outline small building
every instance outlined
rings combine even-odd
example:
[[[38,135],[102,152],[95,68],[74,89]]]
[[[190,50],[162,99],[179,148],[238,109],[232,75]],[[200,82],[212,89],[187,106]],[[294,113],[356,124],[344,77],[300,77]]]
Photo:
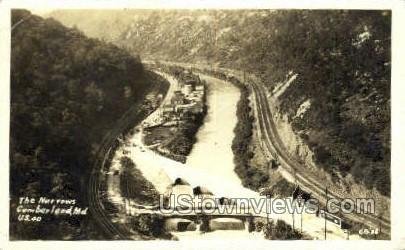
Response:
[[[177,178],[174,182],[174,183],[168,186],[164,195],[165,196],[164,200],[165,198],[164,206],[169,207],[175,207],[175,208],[179,207],[177,203],[178,200],[177,200],[180,195],[185,198],[189,198],[191,202],[194,197],[193,190],[189,183],[188,183],[184,180],[180,178]]]
[[[154,100],[156,98],[155,95],[156,94],[151,93],[149,94],[147,94],[146,97],[147,100]]]
[[[173,98],[171,99],[171,103],[174,105],[180,105],[185,104],[185,98],[184,94],[180,91],[175,91],[174,94]]]
[[[207,208],[207,206],[211,206],[214,205],[211,201],[215,201],[213,193],[206,188],[205,187],[197,186],[194,189],[193,187],[193,192],[194,196],[199,197],[202,202],[201,206]]]
[[[175,108],[175,112],[178,113],[184,113],[190,111],[191,111],[191,110],[195,104],[191,103],[192,104],[187,104],[177,105]]]
[[[199,84],[195,86],[195,90],[198,91],[202,91],[203,92],[205,87],[204,86],[203,84]]]
[[[186,95],[186,96],[191,94],[192,93],[194,89],[193,90],[193,85],[191,84],[185,84],[182,89],[184,94]]]
[[[164,105],[162,108],[162,113],[163,115],[172,113],[176,110],[175,109],[173,105]]]

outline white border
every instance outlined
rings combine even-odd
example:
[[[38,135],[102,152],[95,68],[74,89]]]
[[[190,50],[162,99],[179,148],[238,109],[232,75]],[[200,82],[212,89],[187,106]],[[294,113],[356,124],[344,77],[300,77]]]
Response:
[[[163,249],[194,249],[198,248],[207,249],[254,249],[298,249],[349,249],[353,248],[364,249],[405,249],[405,217],[401,206],[405,205],[405,196],[401,191],[405,184],[405,151],[405,134],[401,130],[405,123],[405,38],[403,25],[405,24],[405,1],[357,0],[358,1],[338,0],[329,1],[323,0],[297,0],[283,1],[277,0],[269,1],[255,0],[251,1],[235,0],[179,0],[167,1],[145,0],[135,1],[123,0],[119,1],[93,0],[80,1],[76,0],[60,1],[16,0],[4,1],[0,0],[0,81],[1,85],[0,94],[0,160],[1,164],[0,171],[0,249],[92,249],[109,249],[113,248],[142,249],[148,248]],[[33,242],[8,242],[8,208],[9,196],[8,151],[9,129],[9,97],[10,25],[10,8],[18,8],[37,9],[41,11],[58,8],[83,9],[114,9],[129,8],[152,9],[164,8],[177,9],[213,9],[217,8],[228,9],[281,8],[288,9],[392,9],[392,15],[392,114],[392,204],[391,208],[392,241],[278,241],[270,241],[266,244],[256,245],[249,241],[183,241],[179,242],[161,241],[144,242],[134,241],[115,241],[107,242],[103,241],[67,242],[45,242],[41,241]]]

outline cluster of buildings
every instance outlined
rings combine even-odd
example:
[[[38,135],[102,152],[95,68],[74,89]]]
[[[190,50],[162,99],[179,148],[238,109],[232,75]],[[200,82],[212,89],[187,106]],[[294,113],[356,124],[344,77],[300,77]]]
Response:
[[[188,116],[196,115],[202,113],[204,109],[205,86],[199,77],[185,70],[179,80],[179,85],[177,90],[175,91],[170,103],[164,105],[161,111],[161,115],[163,119],[167,123],[178,122],[188,118]]]
[[[188,205],[193,204],[191,205],[196,205],[197,201],[196,197],[202,201],[205,199],[214,199],[214,194],[205,187],[197,186],[193,188],[189,183],[181,178],[177,178],[174,183],[168,186],[163,196],[164,206],[176,209],[182,207],[187,204],[180,203],[180,199],[184,199],[181,201],[188,201]],[[200,207],[204,204],[199,204]],[[186,207],[191,209],[192,207]]]

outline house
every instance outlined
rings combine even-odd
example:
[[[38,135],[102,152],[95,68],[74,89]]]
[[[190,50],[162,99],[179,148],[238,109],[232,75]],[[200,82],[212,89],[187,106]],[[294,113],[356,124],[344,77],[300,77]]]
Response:
[[[211,201],[214,197],[213,193],[206,188],[205,187],[197,186],[194,188],[193,189],[193,193],[195,196],[199,196],[203,201],[203,204],[202,204],[204,207],[204,199],[211,199]]]
[[[184,94],[180,91],[175,91],[174,94],[173,98],[171,99],[171,103],[174,105],[180,105],[185,104],[185,98]]]
[[[242,220],[234,218],[214,218],[209,221],[209,226],[210,230],[214,231],[217,230],[244,230],[245,228],[245,226]]]
[[[174,106],[172,105],[164,105],[162,108],[162,114],[165,115],[173,113],[175,110]]]
[[[199,84],[195,86],[195,90],[198,91],[202,91],[203,92],[205,87],[204,86],[203,84]]]
[[[167,207],[175,207],[175,208],[179,207],[178,200],[177,200],[180,195],[184,198],[188,199],[192,201],[194,196],[192,186],[184,180],[180,178],[177,178],[174,182],[174,183],[168,186],[165,193],[164,194],[164,206]]]
[[[189,104],[176,105],[175,110],[176,113],[184,113],[191,110],[194,105],[193,103]]]
[[[192,84],[187,83],[187,84],[184,85],[182,89],[184,94],[186,95],[186,96],[191,94],[192,93],[194,88]]]

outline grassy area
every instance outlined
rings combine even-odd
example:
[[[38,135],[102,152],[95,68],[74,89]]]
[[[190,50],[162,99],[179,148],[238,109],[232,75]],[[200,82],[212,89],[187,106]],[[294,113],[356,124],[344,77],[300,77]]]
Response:
[[[145,129],[146,133],[144,140],[146,145],[150,145],[159,144],[157,148],[157,152],[167,157],[184,163],[193,146],[197,142],[196,135],[203,122],[207,111],[205,93],[204,93],[200,100],[193,104],[202,104],[202,108],[201,111],[196,112],[192,110],[180,111],[176,110],[171,113],[168,118],[170,122],[176,121],[177,125],[168,127],[161,126]],[[160,70],[174,77],[179,83],[184,84],[192,82],[196,85],[206,85],[200,80],[199,76],[192,73],[179,66],[159,65]],[[180,95],[172,97],[172,106],[177,108],[181,105],[194,103],[183,94],[185,93],[180,93]]]
[[[293,230],[293,228],[282,220],[277,220],[275,224],[272,220],[264,226],[263,229],[265,236],[266,239],[273,240],[298,240],[305,239],[303,234],[302,234],[296,230]]]
[[[170,138],[164,146],[171,152],[176,155],[188,156],[194,144],[197,142],[196,135],[203,122],[206,112],[206,107],[203,112],[193,116],[188,119],[182,124],[180,125],[178,129],[174,134],[172,138]]]
[[[160,126],[158,127],[153,127],[144,129],[145,132],[144,141],[146,145],[154,145],[154,144],[163,142],[174,136],[177,129],[173,127],[168,127]]]
[[[157,205],[159,201],[159,194],[154,187],[152,183],[145,179],[142,173],[137,169],[135,164],[130,158],[126,157],[121,157],[120,162],[122,169],[120,179],[120,183],[121,195],[125,198],[131,199],[140,204],[151,205]]]

